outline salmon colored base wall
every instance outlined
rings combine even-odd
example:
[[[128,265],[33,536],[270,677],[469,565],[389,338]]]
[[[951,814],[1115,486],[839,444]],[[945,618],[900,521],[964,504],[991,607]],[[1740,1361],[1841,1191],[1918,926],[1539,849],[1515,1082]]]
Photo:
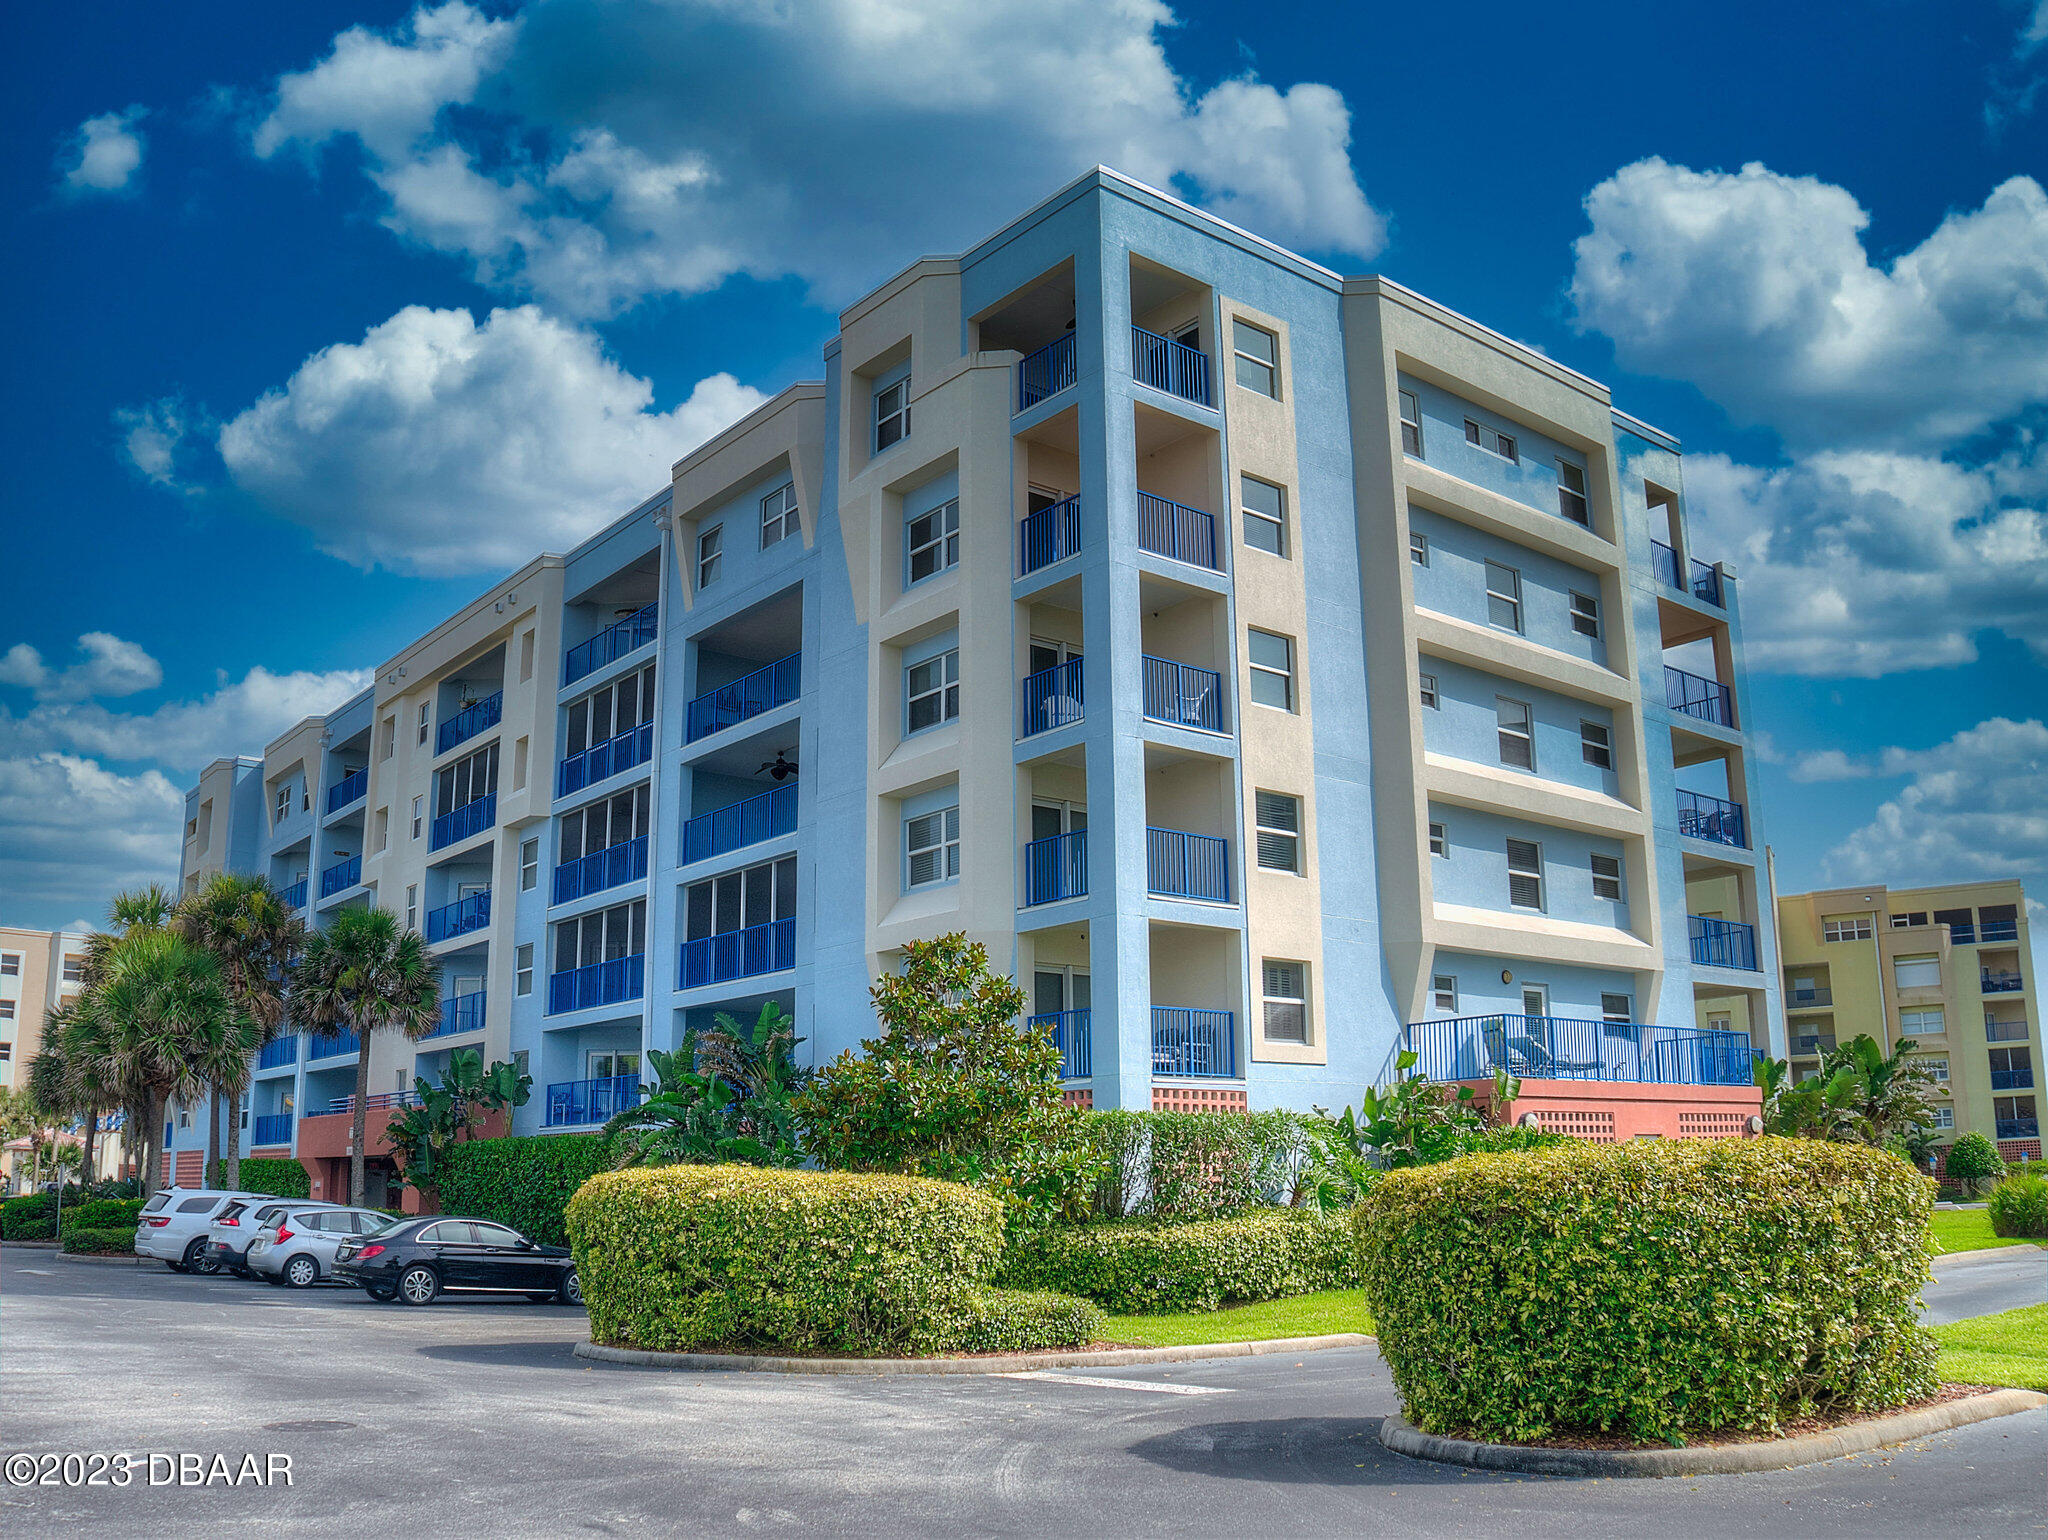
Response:
[[[1761,1112],[1762,1093],[1757,1088],[1523,1079],[1518,1096],[1509,1104],[1506,1121],[1514,1122],[1533,1111],[1542,1128],[1600,1142],[1617,1142],[1641,1136],[1669,1138],[1719,1138],[1748,1136],[1747,1120]],[[1482,1106],[1491,1106],[1492,1082],[1468,1082]]]

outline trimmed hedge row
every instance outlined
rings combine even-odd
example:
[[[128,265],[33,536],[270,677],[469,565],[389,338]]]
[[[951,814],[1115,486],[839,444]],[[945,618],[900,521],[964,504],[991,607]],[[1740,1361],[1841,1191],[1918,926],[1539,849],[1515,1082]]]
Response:
[[[10,1198],[0,1202],[0,1239],[35,1240],[54,1238],[57,1210],[56,1194],[52,1193],[37,1193]]]
[[[1102,1340],[1108,1327],[1104,1313],[1095,1303],[1061,1294],[988,1288],[977,1291],[968,1318],[956,1331],[949,1346],[960,1353],[1014,1353],[1050,1348],[1080,1347]]]
[[[1998,1183],[1991,1192],[1987,1205],[1989,1218],[1996,1237],[2005,1238],[2048,1239],[2048,1179],[2038,1174],[2021,1174],[2008,1177]]]
[[[62,1229],[67,1236],[75,1230],[115,1230],[125,1226],[130,1232],[138,1224],[143,1204],[142,1199],[89,1199],[64,1208],[62,1212]]]
[[[1225,1302],[1250,1302],[1358,1285],[1359,1271],[1352,1236],[1343,1219],[1326,1219],[1306,1211],[1266,1208],[1189,1224],[1125,1219],[1051,1230],[1014,1249],[1006,1259],[1000,1282],[1015,1288],[1052,1290],[1089,1299],[1115,1313],[1159,1313],[1219,1309]]]
[[[295,1158],[254,1158],[244,1156],[240,1162],[241,1190],[286,1199],[308,1199],[311,1193],[310,1172]],[[227,1162],[221,1158],[212,1167],[213,1186],[223,1189],[227,1186]]]
[[[1387,1174],[1353,1212],[1365,1288],[1379,1343],[1412,1422],[1430,1432],[1517,1441],[1588,1428],[1662,1440],[1717,1429],[1769,1429],[1816,1410],[1867,1410],[1902,1404],[1934,1392],[1936,1344],[1917,1324],[1916,1297],[1929,1272],[1924,1243],[1934,1184],[1894,1155],[1864,1146],[1772,1138],[1575,1145],[1514,1156],[1476,1156]]]
[[[612,1159],[608,1143],[597,1135],[553,1135],[534,1137],[507,1137],[457,1142],[443,1156],[438,1189],[442,1211],[505,1224],[543,1245],[569,1245],[564,1215],[571,1198],[588,1178],[609,1168]]]
[[[1285,1201],[1306,1151],[1308,1118],[1289,1111],[1231,1112],[1152,1112],[1104,1109],[1087,1113],[1080,1121],[1081,1137],[1107,1164],[1107,1173],[1097,1185],[1095,1210],[1108,1219],[1143,1216],[1166,1220],[1210,1219],[1258,1205]]]
[[[62,1240],[62,1250],[69,1253],[95,1255],[133,1255],[134,1229],[70,1227],[67,1223]]]

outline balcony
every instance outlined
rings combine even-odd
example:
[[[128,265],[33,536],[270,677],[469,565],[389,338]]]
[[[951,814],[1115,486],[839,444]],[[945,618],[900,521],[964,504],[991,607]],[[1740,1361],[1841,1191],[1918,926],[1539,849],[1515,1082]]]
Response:
[[[423,1040],[463,1034],[482,1030],[485,1024],[486,991],[478,990],[466,994],[443,997],[441,1001],[440,1018],[436,1026],[428,1032]]]
[[[1027,516],[1020,525],[1020,575],[1027,575],[1077,554],[1081,545],[1081,499],[1077,494]]]
[[[1209,360],[1203,352],[1135,325],[1132,329],[1132,373],[1139,383],[1204,406],[1213,406]]]
[[[1091,1011],[1086,1008],[1031,1016],[1026,1024],[1046,1032],[1061,1053],[1060,1078],[1064,1080],[1084,1079],[1092,1075]]]
[[[2035,1085],[2034,1074],[2031,1067],[1990,1071],[1990,1088],[1995,1091],[2030,1090]]]
[[[280,891],[280,900],[288,909],[299,910],[306,907],[308,892],[308,879],[301,878]]]
[[[2029,1024],[2023,1019],[2002,1020],[1987,1016],[1985,1023],[1986,1041],[1992,1043],[2025,1041],[2029,1035]]]
[[[453,903],[428,911],[425,917],[425,938],[430,943],[438,943],[485,928],[489,924],[491,911],[491,893],[487,890],[460,899]]]
[[[366,768],[350,772],[328,790],[325,809],[331,814],[365,797],[367,792],[368,772]]]
[[[1732,693],[1727,685],[1666,665],[1665,674],[1667,705],[1672,710],[1725,727],[1733,728]]]
[[[1663,586],[1682,589],[1679,572],[1679,559],[1675,548],[1653,539],[1650,543],[1652,572],[1656,582]]]
[[[323,899],[361,884],[361,857],[357,854],[323,870],[321,874],[320,895]]]
[[[1814,987],[1804,989],[1788,988],[1783,995],[1787,1009],[1808,1009],[1832,1006],[1832,987]]]
[[[1070,332],[1023,358],[1017,366],[1017,411],[1021,412],[1072,387],[1077,381],[1077,352],[1075,335]]]
[[[638,1073],[626,1075],[552,1084],[547,1088],[546,1127],[566,1127],[600,1124],[640,1103],[642,1091]]]
[[[1465,1017],[1411,1024],[1404,1030],[1402,1047],[1417,1054],[1420,1073],[1434,1081],[1488,1080],[1497,1069],[1523,1078],[1748,1087],[1753,1083],[1751,1040],[1747,1031],[1682,1027],[1512,1014]]]
[[[793,653],[717,689],[701,694],[689,703],[686,715],[686,741],[692,742],[795,700],[800,692],[800,653]]]
[[[2039,1122],[2035,1117],[2001,1118],[1995,1122],[1995,1136],[1999,1139],[2035,1139],[2040,1137]]]
[[[1999,971],[1983,970],[1980,974],[1980,992],[1986,994],[2016,992],[2024,989],[2023,978],[2019,971]]]
[[[554,973],[549,980],[548,1014],[560,1014],[641,999],[644,995],[645,954],[638,953]]]
[[[586,641],[568,649],[564,656],[563,683],[565,687],[625,656],[638,648],[654,641],[658,633],[658,604],[651,603]]]
[[[1083,681],[1083,659],[1077,657],[1024,677],[1021,684],[1022,714],[1020,736],[1029,737],[1080,721],[1084,712]]]
[[[1819,1056],[1833,1053],[1837,1046],[1837,1038],[1815,1035],[1800,1036],[1796,1041],[1795,1054],[1802,1056]]]
[[[1084,896],[1088,890],[1086,828],[1029,842],[1024,848],[1024,905],[1028,907]]]
[[[294,1114],[288,1111],[272,1114],[257,1114],[252,1120],[251,1147],[289,1145],[292,1137]]]
[[[356,1054],[360,1046],[360,1035],[352,1029],[334,1034],[327,1034],[317,1031],[309,1033],[307,1057],[309,1061]]]
[[[648,870],[648,837],[643,835],[558,865],[553,878],[553,904],[563,904],[625,883],[644,880]]]
[[[1759,970],[1755,927],[1747,923],[1688,915],[1691,960],[1695,965],[1754,971]]]
[[[1215,671],[1148,655],[1141,658],[1143,714],[1149,720],[1219,733],[1224,731],[1222,676]]]
[[[1152,1006],[1151,1014],[1153,1073],[1176,1077],[1236,1078],[1234,1016],[1232,1011],[1172,1006]]]
[[[797,784],[792,782],[687,820],[682,829],[681,864],[688,865],[794,831],[797,821]]]
[[[1147,892],[1156,896],[1178,897],[1222,903],[1231,903],[1228,846],[1224,838],[1147,827]]]
[[[299,1040],[296,1033],[289,1033],[272,1039],[264,1045],[258,1055],[257,1068],[263,1070],[295,1065],[298,1061]]]
[[[1683,836],[1740,848],[1748,848],[1743,804],[1695,792],[1679,790],[1677,794],[1679,829]]]
[[[502,717],[503,695],[501,690],[477,701],[441,723],[437,731],[436,754],[442,753],[498,724]]]
[[[2018,923],[2016,919],[2003,920],[1985,920],[1976,927],[1977,940],[1982,943],[2015,942],[2018,938]],[[1968,938],[1953,935],[1951,940],[1963,940]]]
[[[472,836],[493,826],[495,822],[496,794],[492,792],[433,820],[430,837],[430,849],[438,850]]]
[[[678,988],[686,989],[787,970],[795,966],[796,921],[793,916],[685,942],[681,947]]]
[[[1688,562],[1690,577],[1689,591],[1696,599],[1716,607],[1725,607],[1725,599],[1721,572],[1716,566],[1693,559]]]
[[[1140,490],[1138,494],[1139,516],[1138,543],[1142,550],[1209,570],[1219,570],[1214,517],[1207,512]]]
[[[417,1094],[408,1090],[369,1094],[365,1099],[365,1106],[368,1111],[396,1110],[423,1105]],[[323,1115],[353,1114],[356,1100],[353,1093],[329,1100]],[[370,1134],[373,1140],[380,1131],[373,1129]]]
[[[579,753],[566,756],[558,768],[558,796],[567,796],[646,762],[652,754],[652,721],[620,733]]]

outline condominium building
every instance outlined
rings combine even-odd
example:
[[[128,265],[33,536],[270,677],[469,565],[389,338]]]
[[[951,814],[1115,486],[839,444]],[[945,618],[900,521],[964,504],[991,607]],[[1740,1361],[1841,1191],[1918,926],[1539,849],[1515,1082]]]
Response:
[[[1935,1118],[1945,1144],[1967,1129],[1994,1138],[2007,1161],[2042,1159],[2037,1073],[2042,1060],[2042,1039],[2025,896],[2017,879],[1907,890],[1874,885],[1781,896],[1777,908],[1792,1070],[1796,1074],[1816,1073],[1825,1054],[1859,1034],[1871,1036],[1890,1054],[1902,1039],[1913,1041],[1940,1089]]]
[[[526,1064],[538,1089],[517,1130],[589,1128],[638,1095],[643,1052],[776,999],[820,1063],[875,1031],[866,991],[911,939],[959,930],[985,943],[1060,1047],[1070,1097],[1102,1107],[1344,1106],[1408,1047],[1440,1079],[1524,1076],[1523,1113],[1594,1136],[1738,1132],[1755,1109],[1750,1048],[1782,1047],[1774,935],[1764,925],[1735,574],[1690,550],[1678,444],[1614,408],[1604,386],[1382,277],[1348,279],[1113,172],[1094,170],[961,256],[922,259],[844,311],[820,381],[797,383],[677,463],[670,485],[570,553],[540,556],[382,666],[363,696],[269,744],[259,765],[224,760],[192,794],[187,879],[254,817],[248,866],[302,892],[313,923],[338,906],[376,902],[423,930],[443,971],[445,1016],[434,1038],[372,1043],[374,1094],[390,1100],[461,1045]],[[357,1047],[304,1039],[265,1055],[252,1101],[257,1143],[300,1153],[330,1182]]]
[[[40,1050],[48,1014],[74,997],[81,986],[86,940],[85,933],[0,927],[0,1087],[18,1090],[25,1088],[28,1064]],[[6,1185],[11,1189],[28,1180],[28,1155],[10,1146],[6,1152]]]

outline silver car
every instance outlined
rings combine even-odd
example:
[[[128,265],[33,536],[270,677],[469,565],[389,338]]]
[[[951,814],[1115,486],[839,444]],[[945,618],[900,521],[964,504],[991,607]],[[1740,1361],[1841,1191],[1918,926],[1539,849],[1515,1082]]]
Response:
[[[247,1264],[255,1276],[301,1289],[331,1278],[336,1248],[343,1242],[374,1232],[393,1222],[389,1215],[374,1210],[313,1204],[278,1206],[263,1214],[248,1253]]]

